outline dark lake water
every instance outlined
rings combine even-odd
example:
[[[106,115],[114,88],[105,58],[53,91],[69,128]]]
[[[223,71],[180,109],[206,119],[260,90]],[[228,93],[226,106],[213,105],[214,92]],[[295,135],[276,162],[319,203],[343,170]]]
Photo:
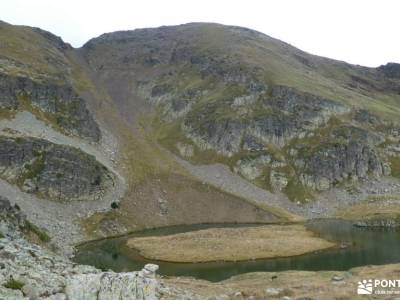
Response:
[[[159,262],[143,258],[135,251],[126,246],[126,240],[133,236],[141,236],[164,235],[190,231],[213,227],[231,227],[246,226],[242,224],[217,224],[177,226],[148,230],[126,236],[91,242],[78,247],[75,262],[92,265],[102,269],[110,269],[116,271],[126,271],[139,270],[147,263],[157,263],[160,267],[158,274],[178,276],[191,276],[212,281],[219,281],[240,274],[249,272],[295,270],[346,270],[358,266],[373,264],[377,265],[400,262],[400,230],[388,229],[370,229],[355,227],[351,222],[339,220],[313,220],[305,225],[317,235],[329,240],[349,246],[343,249],[339,247],[294,257],[266,259],[238,262],[185,263],[177,263]]]

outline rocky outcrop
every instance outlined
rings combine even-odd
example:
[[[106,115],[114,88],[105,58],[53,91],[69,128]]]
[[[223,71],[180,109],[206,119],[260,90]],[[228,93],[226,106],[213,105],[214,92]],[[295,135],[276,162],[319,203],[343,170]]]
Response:
[[[347,107],[331,100],[298,91],[292,88],[281,86],[273,86],[270,91],[270,96],[264,96],[258,95],[261,107],[246,107],[253,111],[243,119],[239,116],[215,118],[214,113],[219,111],[221,103],[209,103],[194,112],[189,112],[186,116],[183,125],[184,133],[197,145],[202,149],[212,149],[224,155],[230,156],[242,150],[245,143],[248,150],[249,140],[258,148],[263,148],[262,145],[272,144],[278,147],[284,147],[292,138],[305,136],[309,131],[313,130],[326,123],[332,115],[342,114],[351,111]],[[237,106],[236,100],[232,99],[233,103]]]
[[[318,190],[324,190],[328,189],[334,184],[336,184],[346,179],[351,179],[355,180],[366,177],[370,174],[376,176],[381,176],[383,172],[382,163],[374,149],[365,145],[357,143],[357,141],[351,141],[347,144],[326,145],[305,162],[305,173],[300,177],[303,184]]]
[[[206,115],[202,115],[200,120],[196,119],[202,123],[199,125],[191,123],[196,120],[190,117],[186,119],[182,127],[184,134],[196,144],[202,151],[210,149],[215,150],[219,153],[229,157],[240,151],[241,141],[247,125],[240,121],[236,120],[223,119],[221,120],[210,120],[208,123]]]
[[[44,140],[34,138],[20,137],[13,138],[9,137],[0,137],[0,176],[10,182],[18,184],[24,191],[31,193],[36,193],[56,200],[95,199],[102,196],[105,191],[113,181],[113,175],[92,156],[85,153],[78,149],[69,146],[54,144]]]
[[[64,42],[60,37],[55,35],[50,32],[47,31],[40,28],[33,27],[32,29],[33,31],[38,33],[42,36],[48,41],[55,47],[59,50],[62,51],[68,50],[72,48],[70,44]]]
[[[272,159],[269,155],[262,155],[255,158],[245,158],[241,159],[236,162],[236,166],[234,167],[234,171],[238,173],[244,177],[249,180],[253,180],[261,176],[263,172],[265,169],[265,167],[269,165]]]
[[[0,74],[0,108],[11,110],[15,110],[19,108],[24,109],[24,105],[28,105],[52,116],[49,119],[66,132],[70,134],[79,136],[94,141],[99,141],[101,136],[100,130],[97,124],[87,108],[85,102],[70,86],[41,82],[36,82],[24,77],[16,77]]]
[[[93,267],[82,265],[78,265],[43,248],[28,241],[24,238],[20,229],[20,222],[13,221],[16,213],[21,213],[15,208],[11,207],[7,199],[0,199],[0,299],[15,300],[38,300],[42,299],[61,300],[86,300],[90,299],[109,300],[119,299],[134,300],[153,300],[158,299],[159,284],[155,274],[159,266],[150,264],[146,265],[142,271],[125,273],[103,272]]]
[[[287,178],[287,174],[283,172],[272,170],[270,174],[270,182],[271,188],[275,191],[280,191],[285,188],[286,188],[289,182],[289,179]]]
[[[8,80],[10,78],[7,76],[1,76],[0,74],[0,94],[1,92],[0,101],[0,107],[3,109],[14,110],[18,108],[19,104],[18,100],[15,93],[15,86],[11,85]]]
[[[153,300],[158,299],[157,294],[157,281],[155,277],[155,271],[159,267],[156,265],[149,264],[144,267],[142,271],[136,272],[122,273],[104,272],[100,273],[84,274],[75,275],[69,279],[66,284],[65,293],[68,299],[84,300],[89,299],[114,300],[114,299],[129,300],[135,299],[140,300]]]
[[[326,190],[336,184],[348,179],[355,180],[361,178],[365,178],[370,175],[376,177],[390,174],[390,168],[384,161],[379,154],[375,146],[379,142],[379,138],[362,129],[354,127],[342,127],[332,133],[330,140],[321,144],[314,148],[303,149],[304,159],[297,162],[297,167],[301,170],[300,180],[304,185],[317,190]]]
[[[155,277],[155,273],[147,270],[155,265],[146,265],[142,271],[125,273],[103,272],[93,267],[75,264],[67,260],[26,241],[23,237],[12,240],[2,238],[0,242],[0,255],[2,259],[0,271],[0,298],[11,300],[49,299],[54,300],[86,300],[90,299],[109,300],[119,299],[130,300],[158,300],[158,281]],[[19,285],[12,289],[7,287],[10,282]]]
[[[396,63],[387,63],[389,64],[383,65],[377,68],[380,71],[386,76],[390,78],[396,79],[400,79],[400,64]]]
[[[283,86],[274,86],[271,91],[271,96],[265,99],[262,103],[272,112],[268,115],[264,116],[262,115],[256,118],[252,127],[251,131],[255,137],[257,137],[266,143],[270,143],[280,147],[284,146],[289,141],[295,137],[304,137],[308,132],[313,130],[326,123],[332,115],[337,115],[346,113],[350,111],[348,107],[328,99],[307,93],[303,93],[295,89]]]
[[[199,100],[198,95],[187,101],[193,105],[182,119],[182,131],[201,151],[212,150],[229,157],[239,154],[239,158],[232,166],[235,171],[250,181],[265,175],[266,185],[275,191],[283,191],[291,180],[313,190],[324,191],[345,180],[355,180],[369,176],[377,177],[390,174],[390,168],[376,146],[384,141],[383,135],[373,133],[366,129],[349,125],[340,126],[334,124],[340,116],[347,114],[362,126],[372,128],[382,128],[382,120],[364,109],[353,112],[346,106],[331,100],[284,86],[271,86],[266,93],[254,93],[249,96],[235,97],[222,101],[207,102],[203,104],[196,104]],[[290,145],[298,145],[289,149],[287,153],[291,157],[286,164],[273,166],[274,161],[269,152],[271,146],[282,149]],[[173,97],[170,90],[158,88],[156,95],[160,98],[152,103],[164,107]],[[320,137],[312,139],[316,131],[320,130]],[[179,148],[180,155],[187,158],[194,155],[188,156]],[[237,110],[244,105],[246,110]]]
[[[0,196],[0,236],[7,237],[5,236],[13,235],[15,231],[21,228],[24,228],[26,224],[26,216],[23,214],[18,206],[12,206],[10,202],[7,198]]]
[[[369,111],[365,110],[361,109],[363,110],[357,110],[354,115],[354,120],[360,123],[361,124],[372,125],[376,125],[381,124],[381,120],[376,116],[370,113]]]

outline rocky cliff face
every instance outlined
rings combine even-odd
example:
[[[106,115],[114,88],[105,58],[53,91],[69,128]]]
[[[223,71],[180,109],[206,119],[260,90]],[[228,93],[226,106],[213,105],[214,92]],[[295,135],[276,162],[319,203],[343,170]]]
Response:
[[[92,141],[99,141],[101,134],[98,126],[93,117],[89,112],[83,99],[78,96],[71,86],[54,84],[50,82],[46,83],[40,83],[24,77],[16,77],[0,74],[0,108],[8,110],[11,112],[20,109],[36,109],[47,114],[47,121],[51,121],[54,125],[65,131],[66,133],[82,137]]]
[[[331,133],[332,142],[327,141],[313,149],[299,149],[303,154],[304,159],[295,162],[302,172],[300,179],[303,184],[317,190],[326,190],[336,184],[348,179],[353,180],[370,176],[377,177],[384,175],[390,175],[391,172],[389,164],[384,161],[377,149],[377,144],[382,141],[365,130],[355,127],[340,127]]]
[[[285,191],[292,200],[308,200],[313,192],[326,190],[344,181],[349,182],[368,177],[390,176],[391,168],[385,150],[379,147],[388,138],[395,142],[398,138],[388,131],[388,127],[399,126],[383,120],[366,110],[356,110],[349,105],[286,86],[262,84],[258,83],[256,88],[245,80],[243,85],[225,87],[221,95],[207,98],[210,91],[203,88],[181,95],[164,85],[156,85],[151,88],[147,87],[142,90],[149,101],[162,109],[162,117],[166,123],[177,123],[182,135],[177,138],[176,144],[169,145],[183,157],[190,158],[210,150],[229,159],[221,162],[228,162],[232,169],[247,179],[256,182],[273,191]],[[292,194],[303,194],[299,199]],[[190,155],[185,149],[191,148]],[[304,191],[310,190],[311,194]]]
[[[231,156],[243,150],[252,151],[262,150],[267,145],[272,145],[280,148],[284,146],[293,138],[305,136],[307,132],[317,128],[327,122],[332,115],[345,113],[349,111],[347,107],[330,100],[308,94],[304,94],[291,88],[282,86],[275,86],[265,91],[270,94],[261,96],[247,91],[250,95],[237,97],[231,99],[232,116],[215,120],[209,117],[214,112],[208,106],[204,107],[204,111],[191,112],[186,116],[183,125],[187,135],[197,146],[203,149],[212,149],[225,155]],[[240,110],[241,106],[247,110],[242,114]]]
[[[396,63],[390,63],[381,66],[377,69],[383,72],[386,77],[398,79],[400,78],[400,64]]]
[[[113,175],[93,157],[77,149],[72,147],[54,144],[40,139],[19,137],[15,138],[0,136],[0,161],[1,177],[20,186],[25,191],[29,193],[35,193],[56,200],[95,199],[99,197],[112,185]]]

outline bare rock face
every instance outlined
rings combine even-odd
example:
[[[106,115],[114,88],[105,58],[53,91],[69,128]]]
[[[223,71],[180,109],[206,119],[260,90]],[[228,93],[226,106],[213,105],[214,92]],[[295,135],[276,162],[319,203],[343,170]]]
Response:
[[[379,157],[374,150],[366,146],[360,145],[354,142],[352,142],[347,145],[334,146],[330,148],[322,149],[306,162],[306,173],[303,174],[301,178],[305,185],[318,190],[326,190],[338,183],[347,179],[356,180],[360,178],[365,178],[370,174],[376,177],[382,176],[382,163]]]
[[[315,129],[327,122],[331,116],[343,114],[349,112],[349,108],[334,101],[307,93],[303,93],[295,89],[283,86],[274,86],[271,91],[271,97],[265,99],[263,103],[272,110],[271,117],[267,116],[260,116],[256,121],[254,129],[262,140],[281,146],[285,145],[292,138],[301,136],[310,130]]]
[[[378,69],[379,70],[386,76],[390,78],[393,78],[400,79],[400,64],[396,63],[388,63],[388,64],[380,66]]]
[[[24,77],[16,77],[0,74],[0,108],[11,110],[15,110],[19,108],[23,109],[22,105],[28,105],[52,116],[56,125],[70,134],[76,135],[94,141],[99,141],[101,136],[99,127],[86,107],[85,101],[77,95],[71,87],[67,85],[59,85],[50,83],[36,82]]]
[[[3,236],[12,235],[15,230],[19,228],[23,228],[26,224],[26,217],[24,213],[20,210],[18,206],[12,206],[10,202],[7,198],[0,196],[0,232]]]
[[[18,185],[27,192],[41,194],[57,200],[94,199],[102,195],[109,185],[112,184],[113,175],[92,156],[72,147],[54,144],[44,140],[33,138],[20,138],[0,137],[0,169],[2,173],[1,177]]]
[[[283,147],[293,138],[304,136],[309,131],[317,128],[327,122],[331,116],[343,114],[350,111],[348,107],[328,99],[305,93],[300,92],[292,88],[281,86],[275,86],[270,89],[271,96],[254,95],[258,100],[262,110],[258,111],[260,107],[256,108],[246,107],[254,111],[245,117],[231,117],[213,118],[212,114],[219,109],[218,103],[211,103],[193,112],[189,111],[184,120],[185,134],[202,149],[212,149],[224,155],[231,156],[244,149],[250,140],[254,144],[272,144],[278,147]],[[237,98],[232,99],[234,105]]]
[[[0,100],[0,107],[4,109],[13,110],[17,109],[19,104],[17,98],[15,94],[15,88],[14,86],[9,84],[8,77],[3,75],[0,75],[0,91],[1,95]]]
[[[353,127],[343,127],[340,131],[334,133],[335,138],[333,142],[324,144],[316,149],[305,154],[303,171],[300,177],[303,184],[317,190],[327,190],[333,185],[348,179],[355,180],[361,178],[365,178],[370,175],[378,177],[384,174],[385,164],[375,147],[379,139],[370,134],[365,130]]]
[[[222,120],[206,122],[198,127],[196,124],[192,124],[193,118],[186,118],[184,126],[186,136],[192,140],[199,148],[203,150],[212,149],[226,156],[230,156],[240,151],[241,140],[246,128],[246,124],[235,120]],[[203,118],[207,118],[205,114]]]

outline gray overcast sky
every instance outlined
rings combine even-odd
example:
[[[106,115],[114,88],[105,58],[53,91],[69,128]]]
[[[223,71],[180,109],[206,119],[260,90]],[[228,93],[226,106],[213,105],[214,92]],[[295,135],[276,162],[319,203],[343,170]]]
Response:
[[[400,40],[399,36],[400,22],[399,16],[400,8],[400,0],[277,0],[273,1],[265,0],[195,0],[107,0],[0,0],[0,19],[13,24],[21,24],[40,27],[60,36],[75,47],[79,47],[88,40],[105,32],[138,28],[180,24],[190,22],[211,22],[248,27],[282,40],[310,53],[346,61],[351,63],[374,67],[389,62],[400,62]]]

